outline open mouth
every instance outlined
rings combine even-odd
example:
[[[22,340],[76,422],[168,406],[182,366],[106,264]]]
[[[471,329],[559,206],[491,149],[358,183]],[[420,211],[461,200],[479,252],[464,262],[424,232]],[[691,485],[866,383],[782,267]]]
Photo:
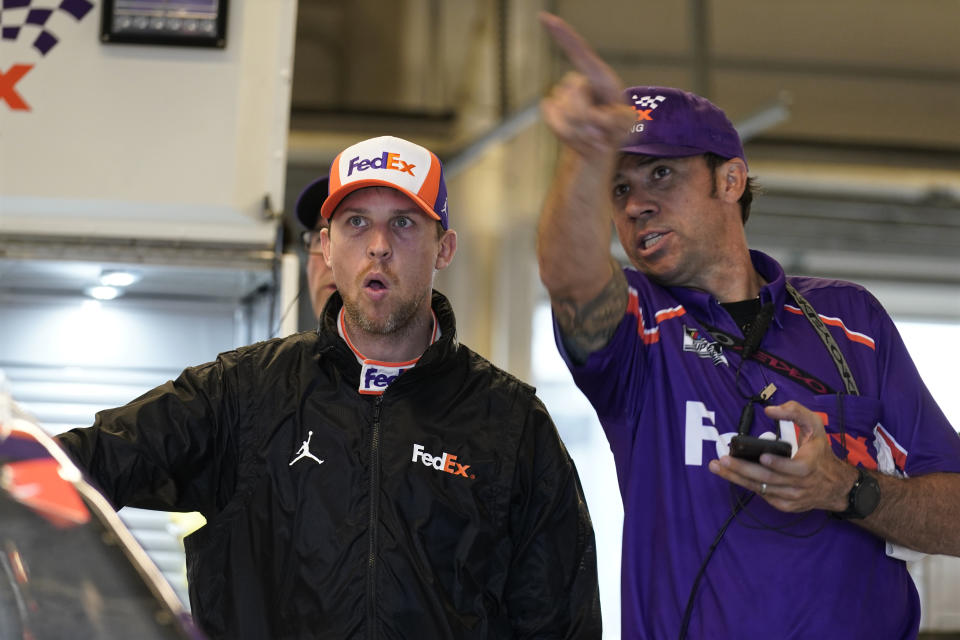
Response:
[[[371,274],[365,278],[363,286],[367,289],[373,291],[382,291],[387,289],[388,285],[385,279],[377,274]]]
[[[655,232],[644,235],[640,240],[640,246],[642,250],[646,250],[652,248],[657,245],[666,234],[661,232]]]

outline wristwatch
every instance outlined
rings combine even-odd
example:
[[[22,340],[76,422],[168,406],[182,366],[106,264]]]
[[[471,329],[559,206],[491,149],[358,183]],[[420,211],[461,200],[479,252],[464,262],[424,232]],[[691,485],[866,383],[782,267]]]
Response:
[[[858,467],[858,477],[848,495],[848,506],[845,511],[832,513],[838,519],[861,519],[870,515],[878,506],[880,499],[880,488],[876,478],[866,472],[862,467]]]

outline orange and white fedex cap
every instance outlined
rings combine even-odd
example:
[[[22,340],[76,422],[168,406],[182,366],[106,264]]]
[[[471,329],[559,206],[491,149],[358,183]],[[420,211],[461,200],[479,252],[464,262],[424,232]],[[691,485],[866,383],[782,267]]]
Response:
[[[447,192],[443,176],[442,166],[437,156],[427,149],[403,139],[390,136],[383,136],[362,141],[349,147],[336,156],[330,169],[329,182],[329,194],[323,202],[320,212],[323,217],[329,219],[342,200],[353,191],[370,186],[384,186],[394,188],[408,196],[428,215],[440,221],[444,229],[448,229]]]

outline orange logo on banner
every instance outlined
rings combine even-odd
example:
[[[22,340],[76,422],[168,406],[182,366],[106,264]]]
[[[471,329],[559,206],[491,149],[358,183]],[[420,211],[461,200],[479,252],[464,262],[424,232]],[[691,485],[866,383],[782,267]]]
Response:
[[[29,39],[29,44],[40,56],[47,56],[50,52],[61,40],[50,28],[50,24],[56,24],[59,18],[54,16],[69,16],[78,23],[95,7],[91,0],[59,0],[55,3],[48,1],[35,4],[57,5],[53,7],[31,7],[31,0],[2,0],[0,14],[0,40],[16,42],[19,38],[25,45]],[[0,67],[0,103],[5,102],[11,111],[31,111],[31,108],[16,89],[16,84],[33,68],[33,64],[15,64],[5,71]],[[21,14],[13,9],[25,9]]]
[[[0,101],[6,101],[10,108],[14,110],[21,110],[30,111],[29,106],[16,90],[15,86],[33,67],[33,65],[21,64],[13,64],[6,73],[0,68]]]

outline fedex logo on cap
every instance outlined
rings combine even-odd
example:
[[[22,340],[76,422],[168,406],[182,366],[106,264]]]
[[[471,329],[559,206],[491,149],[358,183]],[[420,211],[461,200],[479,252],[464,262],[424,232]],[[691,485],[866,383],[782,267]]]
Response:
[[[428,150],[403,139],[387,136],[361,141],[346,149],[338,155],[331,170],[330,195],[328,199],[338,202],[337,191],[353,183],[378,183],[405,191],[409,195],[424,198],[429,206],[433,207],[436,196],[435,186],[431,179],[435,164],[439,167],[439,163]]]
[[[396,170],[410,175],[415,177],[413,170],[416,166],[415,164],[406,162],[400,158],[400,154],[384,151],[381,156],[361,160],[359,155],[351,159],[348,164],[347,177],[351,176],[355,171],[360,172],[370,169],[381,169]]]
[[[331,167],[328,195],[321,206],[321,216],[330,218],[342,200],[356,189],[372,186],[383,186],[393,188],[407,195],[428,215],[440,221],[444,229],[448,229],[448,217],[443,207],[446,201],[446,188],[439,159],[427,149],[406,140],[390,136],[381,136],[356,143],[336,156]]]
[[[471,479],[475,479],[475,475],[466,473],[471,465],[460,464],[456,455],[444,452],[439,456],[426,453],[423,445],[414,443],[413,450],[412,462],[416,462],[419,460],[426,466],[431,467],[439,471]]]

